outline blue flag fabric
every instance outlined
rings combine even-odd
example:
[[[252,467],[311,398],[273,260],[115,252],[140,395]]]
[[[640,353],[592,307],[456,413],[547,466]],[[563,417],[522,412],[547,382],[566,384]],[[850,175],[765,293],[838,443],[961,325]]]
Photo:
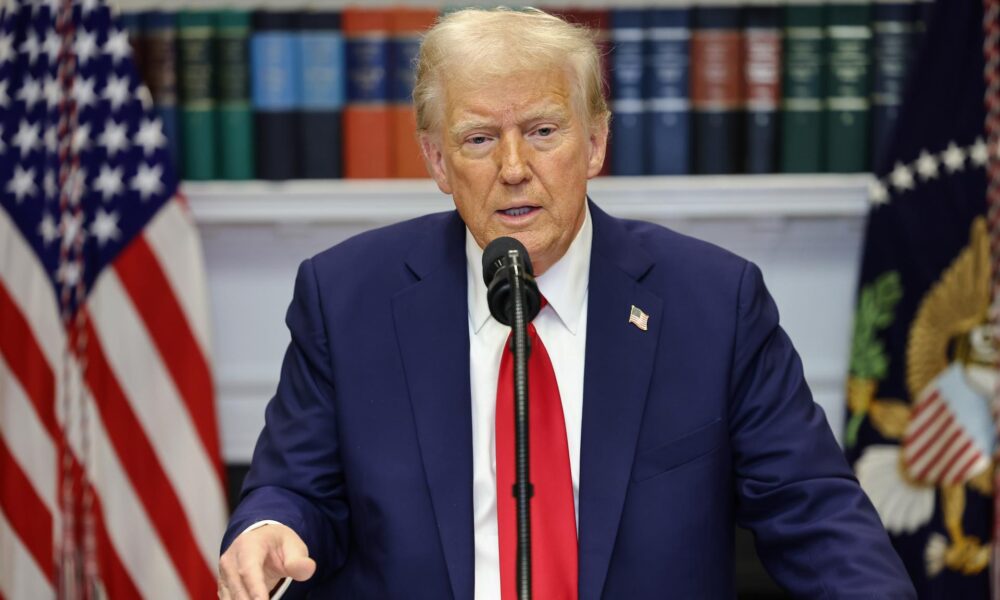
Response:
[[[996,352],[989,320],[991,279],[990,238],[986,221],[986,164],[997,151],[985,136],[983,21],[982,3],[974,0],[940,0],[932,7],[888,153],[873,185],[851,351],[845,448],[861,483],[875,505],[922,598],[987,598],[991,541],[994,434],[990,405],[996,382]]]

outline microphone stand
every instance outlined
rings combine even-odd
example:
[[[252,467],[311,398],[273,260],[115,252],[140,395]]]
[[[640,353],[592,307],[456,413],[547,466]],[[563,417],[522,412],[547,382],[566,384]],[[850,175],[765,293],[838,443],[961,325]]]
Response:
[[[516,502],[517,524],[517,557],[516,570],[518,600],[531,600],[531,533],[530,500],[534,492],[530,479],[529,444],[529,418],[527,362],[530,351],[525,314],[525,291],[521,273],[523,266],[520,261],[512,261],[513,265],[508,274],[513,296],[512,341],[511,348],[514,360],[515,462],[515,482],[512,492]]]

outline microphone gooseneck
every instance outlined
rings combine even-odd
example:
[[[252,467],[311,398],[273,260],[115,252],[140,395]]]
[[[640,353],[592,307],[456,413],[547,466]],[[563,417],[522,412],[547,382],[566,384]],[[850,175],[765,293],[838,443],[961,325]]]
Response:
[[[500,237],[489,243],[483,251],[483,270],[484,282],[488,289],[487,294],[488,304],[492,315],[501,323],[509,326],[513,326],[514,296],[514,278],[520,279],[524,292],[524,316],[526,322],[531,322],[541,309],[541,297],[533,275],[533,270],[530,258],[526,249],[521,242],[511,237]]]
[[[511,492],[515,500],[517,518],[516,585],[518,600],[532,600],[531,499],[534,493],[530,476],[528,372],[527,363],[530,347],[526,326],[540,311],[541,297],[534,279],[532,266],[526,248],[514,238],[501,237],[488,244],[484,250],[483,261],[484,281],[488,287],[487,296],[491,314],[500,322],[511,327],[511,342],[506,350],[513,354],[514,421],[515,425],[515,483]],[[506,417],[496,414],[497,420]]]

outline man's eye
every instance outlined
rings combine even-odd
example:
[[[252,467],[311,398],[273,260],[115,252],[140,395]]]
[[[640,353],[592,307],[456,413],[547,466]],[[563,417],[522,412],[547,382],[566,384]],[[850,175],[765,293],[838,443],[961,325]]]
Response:
[[[547,137],[553,134],[555,130],[555,127],[542,127],[536,130],[539,135],[543,137]]]
[[[476,145],[481,145],[487,142],[488,138],[485,136],[474,136],[468,139],[469,143]]]

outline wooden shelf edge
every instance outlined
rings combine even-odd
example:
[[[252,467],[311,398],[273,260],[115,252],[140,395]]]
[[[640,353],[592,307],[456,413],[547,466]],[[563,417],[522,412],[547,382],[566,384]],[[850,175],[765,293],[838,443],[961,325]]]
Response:
[[[613,177],[592,179],[588,188],[590,196],[603,208],[620,217],[656,220],[689,219],[863,217],[867,211],[867,192],[871,176],[867,174],[850,175],[698,176],[668,177]],[[230,225],[372,223],[388,223],[452,208],[451,198],[440,192],[432,181],[425,179],[410,180],[300,180],[281,182],[183,182],[181,190],[189,200],[196,222],[207,226]]]

